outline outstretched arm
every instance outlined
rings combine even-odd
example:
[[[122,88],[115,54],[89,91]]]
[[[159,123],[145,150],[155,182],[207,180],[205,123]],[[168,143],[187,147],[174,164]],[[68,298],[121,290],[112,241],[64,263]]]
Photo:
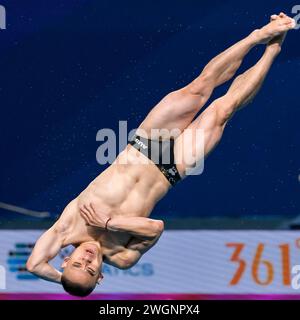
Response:
[[[49,261],[55,257],[61,249],[63,243],[62,232],[56,224],[47,231],[42,235],[36,243],[31,255],[26,263],[26,267],[28,271],[32,273],[45,280],[53,282],[60,283],[61,281],[61,273],[48,263]]]

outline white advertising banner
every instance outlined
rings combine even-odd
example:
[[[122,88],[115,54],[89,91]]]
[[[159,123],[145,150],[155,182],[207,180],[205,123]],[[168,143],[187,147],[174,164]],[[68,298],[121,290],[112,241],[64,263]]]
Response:
[[[300,281],[296,266],[300,264],[300,233],[295,231],[186,231],[170,231],[166,230],[156,246],[146,253],[135,266],[127,270],[120,270],[108,265],[103,266],[104,281],[95,290],[99,293],[125,292],[130,293],[190,293],[219,294],[234,293],[255,294],[300,293]],[[25,264],[35,242],[43,231],[15,230],[0,231],[0,269],[1,277],[0,293],[62,293],[63,291],[60,285],[49,283],[34,277],[26,271]],[[72,248],[65,248],[60,255],[53,260],[53,264],[59,268],[64,256],[71,252]]]

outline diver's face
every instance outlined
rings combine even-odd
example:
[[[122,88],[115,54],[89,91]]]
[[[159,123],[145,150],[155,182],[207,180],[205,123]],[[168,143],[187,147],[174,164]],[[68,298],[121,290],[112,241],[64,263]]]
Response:
[[[75,249],[71,256],[66,258],[65,259],[61,267],[64,268],[64,273],[69,276],[75,280],[76,279],[80,282],[90,283],[94,281],[99,282],[103,277],[100,270],[102,263],[102,255],[100,247],[96,242],[85,242]]]

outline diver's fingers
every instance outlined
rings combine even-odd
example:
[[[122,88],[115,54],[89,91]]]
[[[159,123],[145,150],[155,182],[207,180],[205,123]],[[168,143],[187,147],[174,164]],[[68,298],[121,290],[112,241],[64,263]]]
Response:
[[[85,212],[90,213],[88,214],[93,215],[93,211],[91,207],[88,205],[84,204],[83,206],[85,210]]]
[[[86,222],[86,223],[90,225],[92,224],[92,220],[90,218],[88,213],[84,211],[81,211],[80,213],[82,217]]]

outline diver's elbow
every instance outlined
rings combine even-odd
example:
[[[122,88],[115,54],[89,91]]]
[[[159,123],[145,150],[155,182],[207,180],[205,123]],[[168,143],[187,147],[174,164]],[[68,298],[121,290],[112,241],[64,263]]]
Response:
[[[30,259],[30,257],[26,263],[26,268],[28,272],[35,274],[37,270],[37,268],[36,264],[33,263]]]
[[[157,220],[156,222],[157,234],[161,234],[164,230],[164,222],[161,220]]]

